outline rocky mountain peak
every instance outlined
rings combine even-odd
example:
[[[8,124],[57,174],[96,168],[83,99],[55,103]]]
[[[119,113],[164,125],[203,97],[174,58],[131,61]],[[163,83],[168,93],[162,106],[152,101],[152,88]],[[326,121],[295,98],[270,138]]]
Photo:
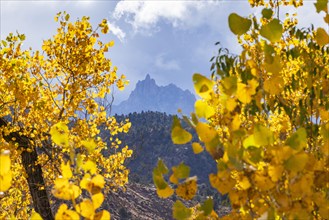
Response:
[[[195,97],[190,91],[186,90],[184,91],[172,83],[166,86],[158,86],[155,81],[148,73],[144,80],[138,81],[135,88],[131,93],[128,99],[122,102],[118,106],[113,106],[112,111],[113,114],[126,114],[136,112],[148,111],[152,111],[165,112],[169,114],[176,114],[178,109],[182,109],[185,114],[188,114],[193,111],[195,99]]]

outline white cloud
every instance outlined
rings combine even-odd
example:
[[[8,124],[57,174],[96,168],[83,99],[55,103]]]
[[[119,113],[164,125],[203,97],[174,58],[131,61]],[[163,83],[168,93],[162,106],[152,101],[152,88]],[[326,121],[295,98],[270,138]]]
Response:
[[[118,26],[115,24],[108,21],[109,29],[110,27],[110,32],[111,32],[122,42],[124,42],[125,36],[126,38],[126,33]]]
[[[164,54],[161,54],[157,55],[155,62],[155,66],[161,69],[168,70],[179,70],[181,69],[177,61],[173,60],[165,60]]]
[[[136,32],[150,31],[153,32],[159,29],[158,25],[157,27],[158,22],[163,21],[168,22],[174,27],[182,27],[186,28],[186,26],[197,26],[207,21],[206,16],[210,15],[206,13],[212,10],[213,6],[216,4],[220,4],[220,2],[214,1],[120,1],[116,6],[113,14],[114,18],[118,19],[125,18],[125,21],[131,24]]]

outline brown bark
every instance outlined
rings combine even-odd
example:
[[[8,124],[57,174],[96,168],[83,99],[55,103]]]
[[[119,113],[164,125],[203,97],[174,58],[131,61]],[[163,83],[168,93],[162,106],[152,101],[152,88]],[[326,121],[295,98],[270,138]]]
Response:
[[[41,166],[37,163],[37,159],[38,155],[34,146],[30,146],[30,142],[28,138],[20,135],[16,132],[14,132],[9,135],[3,138],[8,142],[13,142],[14,137],[16,143],[18,143],[20,149],[22,149],[21,158],[22,156],[22,162],[27,175],[27,180],[33,204],[35,211],[39,213],[43,219],[48,220],[53,220],[54,218],[52,213],[44,180],[43,178]],[[7,126],[6,121],[2,118],[0,118],[0,126]]]

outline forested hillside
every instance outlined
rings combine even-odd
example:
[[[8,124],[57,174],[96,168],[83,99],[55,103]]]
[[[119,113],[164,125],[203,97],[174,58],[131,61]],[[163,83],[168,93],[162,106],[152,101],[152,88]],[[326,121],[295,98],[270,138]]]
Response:
[[[171,139],[171,129],[173,116],[165,113],[153,112],[147,111],[149,112],[133,113],[126,116],[115,116],[119,122],[128,118],[132,124],[129,132],[124,134],[119,134],[119,139],[122,140],[122,146],[128,145],[134,152],[131,159],[127,162],[127,166],[130,170],[130,181],[145,183],[152,183],[152,171],[157,162],[158,158],[162,158],[169,166],[178,165],[181,161],[183,162],[191,167],[191,175],[197,175],[200,183],[204,183],[209,184],[206,170],[216,172],[216,166],[214,161],[210,160],[210,155],[204,151],[199,157],[195,155],[192,150],[191,144],[179,145],[174,145]],[[194,132],[194,139],[197,140]],[[184,126],[189,130],[188,126]]]

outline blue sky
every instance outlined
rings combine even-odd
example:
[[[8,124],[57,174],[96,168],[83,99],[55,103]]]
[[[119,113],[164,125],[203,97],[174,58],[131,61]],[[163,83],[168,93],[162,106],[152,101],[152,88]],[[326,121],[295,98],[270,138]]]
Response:
[[[75,1],[56,0],[52,1],[27,1],[1,0],[0,11],[1,18],[0,31],[2,39],[10,32],[18,32],[26,34],[25,46],[39,49],[43,40],[50,38],[56,32],[55,13],[66,10],[71,16],[72,21],[84,15],[91,17],[91,21],[95,26],[104,18],[109,20],[111,32],[104,40],[115,40],[115,46],[109,51],[108,55],[119,69],[119,73],[125,74],[131,83],[124,92],[115,92],[116,103],[126,99],[135,86],[137,81],[145,78],[146,74],[150,74],[160,86],[173,83],[184,89],[193,90],[192,79],[193,73],[198,72],[209,75],[209,59],[216,54],[218,47],[214,46],[215,42],[220,41],[222,45],[228,48],[233,52],[239,52],[235,36],[229,30],[227,20],[228,15],[235,11],[244,17],[252,13],[259,14],[262,9],[250,9],[246,0],[216,1],[109,1],[101,0]],[[312,1],[305,1],[305,6],[299,10],[301,26],[308,26],[313,22],[317,26],[324,26],[321,16],[316,15]],[[295,10],[291,8],[286,10],[293,13]]]

